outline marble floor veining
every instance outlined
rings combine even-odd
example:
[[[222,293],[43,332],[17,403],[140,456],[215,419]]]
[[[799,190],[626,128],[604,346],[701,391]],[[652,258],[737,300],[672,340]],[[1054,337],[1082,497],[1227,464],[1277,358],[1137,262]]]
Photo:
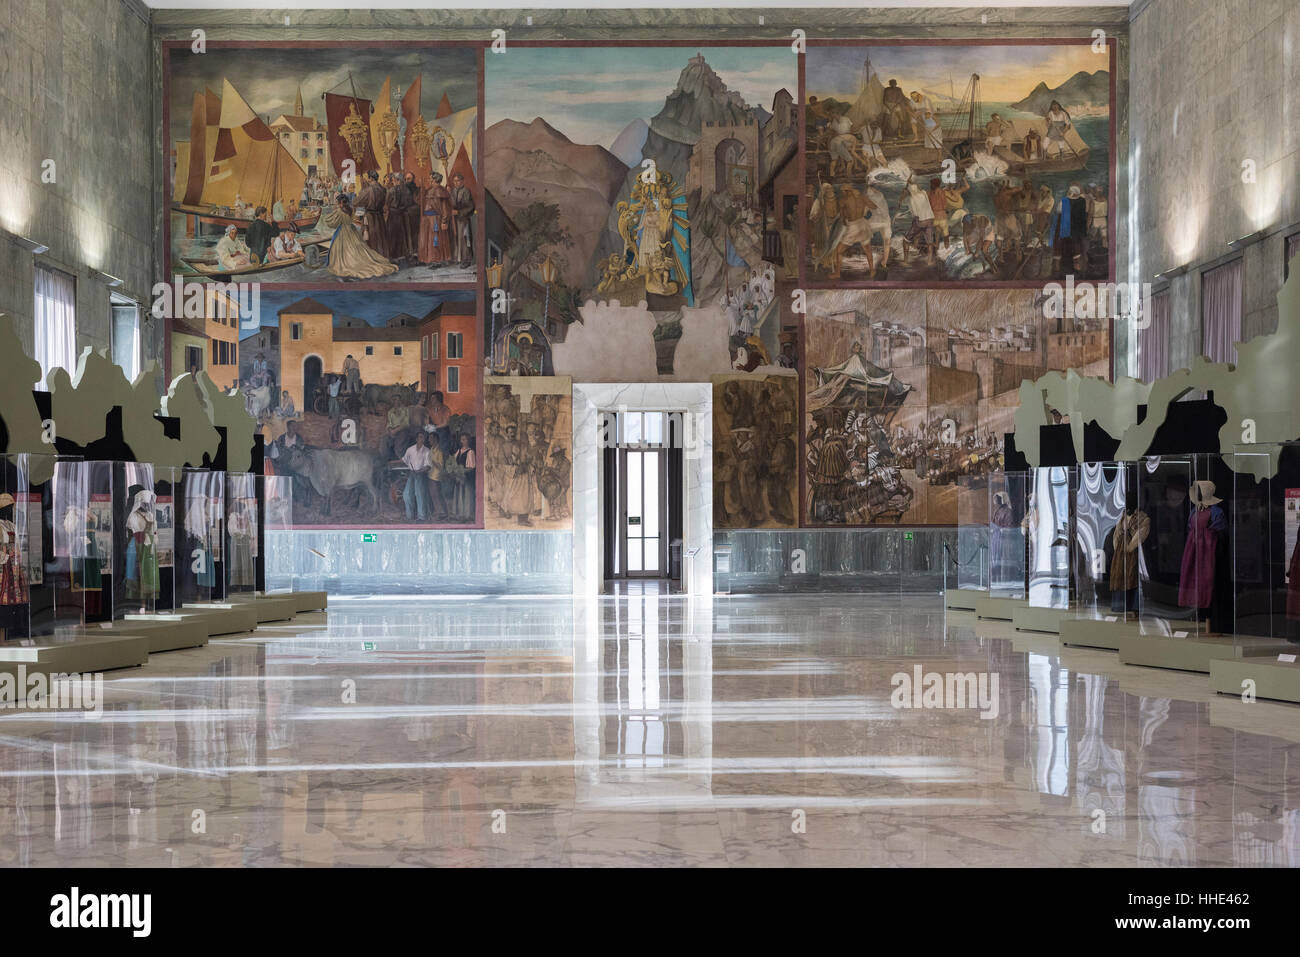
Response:
[[[75,711],[0,711],[0,865],[153,866],[1300,866],[1300,707],[1214,697],[1205,676],[1122,666],[1113,653],[1072,649],[944,610],[937,595],[710,597],[634,593],[591,599],[524,596],[455,600],[338,601],[329,612],[197,649],[156,655],[145,668],[106,674],[104,713],[94,721]],[[896,688],[920,672],[970,676],[988,692],[983,700],[902,698]]]

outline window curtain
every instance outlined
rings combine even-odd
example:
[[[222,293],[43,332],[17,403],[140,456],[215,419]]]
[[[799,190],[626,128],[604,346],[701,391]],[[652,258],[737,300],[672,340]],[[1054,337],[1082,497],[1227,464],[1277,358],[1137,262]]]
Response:
[[[1243,259],[1237,259],[1202,274],[1202,353],[1213,362],[1237,362],[1236,343],[1240,340],[1242,327]]]
[[[34,337],[35,357],[41,365],[42,375],[35,388],[48,391],[48,375],[56,367],[64,368],[71,374],[76,368],[76,344],[75,311],[76,283],[73,277],[60,271],[35,265]]]
[[[1167,289],[1151,296],[1145,307],[1149,312],[1149,324],[1138,332],[1138,378],[1145,383],[1150,383],[1169,374],[1170,370],[1169,342],[1170,338],[1170,297]]]

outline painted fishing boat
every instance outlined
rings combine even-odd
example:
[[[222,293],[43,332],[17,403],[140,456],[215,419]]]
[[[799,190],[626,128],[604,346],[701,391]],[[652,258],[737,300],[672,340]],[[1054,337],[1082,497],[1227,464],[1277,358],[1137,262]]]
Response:
[[[270,262],[252,263],[240,267],[230,268],[221,266],[216,258],[190,257],[183,258],[183,262],[196,272],[204,276],[216,278],[225,278],[262,273],[304,263],[306,247],[328,243],[328,238],[319,238],[300,243],[304,248],[304,254]]]

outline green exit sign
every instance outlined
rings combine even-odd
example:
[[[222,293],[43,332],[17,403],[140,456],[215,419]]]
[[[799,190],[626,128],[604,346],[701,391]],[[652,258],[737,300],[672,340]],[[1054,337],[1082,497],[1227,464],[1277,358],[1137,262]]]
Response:
[[[371,651],[375,650],[376,646],[374,642],[363,642],[363,651]]]
[[[377,542],[377,533],[362,533],[362,543],[372,543]]]
[[[904,540],[909,541],[913,541],[913,532],[908,531],[904,533]]]

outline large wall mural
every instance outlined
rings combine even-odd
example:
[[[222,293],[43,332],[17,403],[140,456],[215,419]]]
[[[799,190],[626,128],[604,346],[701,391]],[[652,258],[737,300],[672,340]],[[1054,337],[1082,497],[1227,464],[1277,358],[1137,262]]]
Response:
[[[1047,318],[1043,286],[1072,272],[1078,281],[1110,279],[1113,271],[1113,44],[1069,41],[811,43],[798,54],[785,39],[768,43],[512,42],[503,56],[485,44],[214,43],[198,55],[185,43],[166,43],[163,73],[169,269],[183,280],[258,283],[255,290],[208,286],[203,314],[169,313],[166,365],[242,402],[263,436],[279,494],[277,527],[568,529],[572,511],[571,382],[713,382],[715,527],[736,529],[956,523],[964,490],[978,497],[987,473],[999,466],[1022,384],[1060,368],[1109,379],[1109,320]]]
[[[806,281],[811,284],[840,281],[926,284],[957,282],[1038,284],[1073,273],[1078,280],[1111,278],[1113,205],[1112,44],[1088,41],[987,43],[886,41],[881,43],[808,47],[806,70]]]
[[[396,44],[373,47],[351,44],[279,47],[261,44],[211,45],[201,54],[188,46],[169,46],[164,68],[170,188],[167,200],[171,275],[293,284],[470,282],[477,277],[478,188],[476,165],[480,49]]]

